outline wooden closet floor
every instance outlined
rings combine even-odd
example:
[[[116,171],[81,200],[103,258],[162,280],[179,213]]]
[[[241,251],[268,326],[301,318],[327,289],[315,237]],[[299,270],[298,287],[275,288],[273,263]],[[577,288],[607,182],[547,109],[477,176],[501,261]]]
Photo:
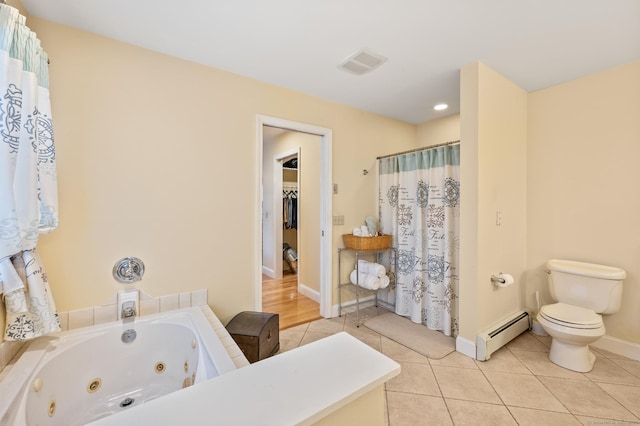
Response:
[[[275,313],[279,314],[279,329],[283,330],[301,324],[321,318],[319,310],[319,304],[311,299],[297,292],[298,278],[297,274],[284,274],[282,279],[273,279],[265,275],[262,276],[262,306],[263,312]]]

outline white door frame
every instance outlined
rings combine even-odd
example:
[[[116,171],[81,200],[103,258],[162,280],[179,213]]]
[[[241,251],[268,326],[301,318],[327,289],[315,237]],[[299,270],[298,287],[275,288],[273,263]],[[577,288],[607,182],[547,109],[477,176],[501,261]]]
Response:
[[[254,269],[255,298],[254,310],[262,312],[262,207],[263,140],[263,129],[264,125],[321,136],[321,181],[320,202],[321,206],[320,225],[321,238],[320,257],[320,315],[326,318],[332,317],[332,244],[333,240],[332,231],[332,129],[325,128],[263,115],[256,115],[256,166],[257,174],[255,196],[255,207],[254,220],[256,232],[254,242],[254,258],[256,263]]]

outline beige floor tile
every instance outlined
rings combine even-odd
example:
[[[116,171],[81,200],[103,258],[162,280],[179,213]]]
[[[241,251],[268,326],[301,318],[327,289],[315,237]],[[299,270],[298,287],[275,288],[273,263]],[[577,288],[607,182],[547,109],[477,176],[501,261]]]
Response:
[[[386,387],[388,391],[411,393],[433,396],[442,396],[440,390],[436,381],[430,365],[426,364],[406,362],[401,362],[401,371],[399,375],[387,382]]]
[[[593,382],[551,377],[537,377],[564,405],[572,414],[576,415],[588,416],[620,420],[638,420],[634,415],[611,397]]]
[[[299,346],[305,333],[304,331],[290,329],[279,331],[280,348],[278,353],[283,353]]]
[[[542,426],[578,426],[582,424],[578,419],[571,414],[554,412],[518,407],[507,407],[520,426]]]
[[[332,333],[328,333],[312,332],[307,331],[304,335],[301,341],[299,346],[301,346],[315,341],[332,335]]]
[[[490,371],[485,371],[485,375],[500,397],[505,405],[512,406],[539,409],[544,409],[549,411],[564,412],[568,411],[559,400],[550,392],[545,387],[535,376],[519,374]]]
[[[325,318],[311,322],[308,327],[306,331],[313,332],[317,332],[334,334],[343,331],[344,327],[344,318],[337,317],[328,319]]]
[[[630,411],[637,417],[640,419],[640,386],[631,386],[618,384],[604,383],[596,383],[601,388],[617,401]]]
[[[580,421],[582,425],[587,426],[601,426],[617,425],[636,425],[639,423],[636,421],[628,421],[630,422],[599,418],[586,416],[582,416],[576,415],[575,417]]]
[[[442,397],[436,397],[424,395],[409,394],[398,392],[387,391],[387,402],[389,409],[389,426],[408,426],[435,425],[442,426],[453,425],[448,410]]]
[[[616,424],[612,422],[612,421],[604,419],[592,417],[575,415],[577,416],[574,417],[579,421],[581,425],[588,426],[601,425],[605,425]]]
[[[597,354],[599,354],[607,358],[612,359],[630,359],[626,357],[625,356],[614,353],[604,349],[598,348],[592,345],[590,347],[591,351]]]
[[[507,344],[507,348],[512,349],[516,349],[530,351],[545,352],[549,352],[549,347],[536,338],[533,333],[525,332]]]
[[[500,405],[452,399],[445,399],[448,408],[452,419],[456,426],[492,426],[499,425],[501,426],[518,425],[508,410],[504,405]]]
[[[611,359],[611,361],[620,366],[630,373],[636,377],[640,378],[640,361],[637,361],[625,358],[626,359]]]
[[[512,349],[511,351],[533,374],[543,376],[558,377],[579,380],[588,380],[583,374],[561,367],[551,362],[548,357],[548,353],[540,352],[532,352]]]
[[[381,336],[378,334],[369,330],[364,327],[345,327],[345,331],[349,334],[378,351],[381,351]]]
[[[455,351],[442,358],[438,359],[429,359],[429,362],[433,365],[449,366],[451,367],[468,368],[477,369],[478,367],[474,359]]]
[[[412,350],[398,343],[383,336],[381,336],[381,352],[397,362],[408,361],[408,362],[425,363],[430,363],[427,357]]]
[[[514,420],[520,425],[545,425],[610,424],[628,422],[640,422],[640,372],[640,362],[599,349],[594,349],[598,359],[593,372],[582,374],[562,368],[548,361],[549,338],[525,333],[492,355],[491,360],[479,362],[455,352],[439,360],[432,360],[363,326],[356,327],[355,316],[344,314],[342,318],[303,324],[280,332],[281,352],[319,339],[337,332],[342,324],[344,330],[402,364],[402,373],[386,384],[386,425],[446,425],[457,424],[479,424],[483,421],[499,426],[513,424]],[[363,311],[363,316],[371,317],[387,310],[371,307]]]
[[[486,361],[475,361],[479,368],[485,371],[497,371],[521,374],[532,374],[512,352],[505,347],[504,347],[492,354],[490,359]]]
[[[548,335],[543,336],[530,332],[532,333],[528,333],[537,340],[539,341],[549,348],[551,347],[552,338]]]
[[[623,384],[638,386],[640,386],[640,378],[633,376],[626,370],[612,360],[599,356],[598,355],[592,371],[584,374],[586,377],[595,382],[599,382]]]
[[[445,398],[451,398],[490,403],[502,403],[500,399],[487,380],[482,372],[478,369],[466,369],[433,365],[432,368],[441,391]]]

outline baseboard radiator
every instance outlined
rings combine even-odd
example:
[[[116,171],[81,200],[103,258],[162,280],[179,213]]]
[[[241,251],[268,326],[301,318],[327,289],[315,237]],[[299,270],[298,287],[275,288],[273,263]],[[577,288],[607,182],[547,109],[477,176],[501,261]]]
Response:
[[[485,332],[478,335],[476,349],[476,359],[482,361],[490,360],[491,354],[525,331],[530,329],[530,318],[528,312],[517,312],[506,319],[495,325]]]

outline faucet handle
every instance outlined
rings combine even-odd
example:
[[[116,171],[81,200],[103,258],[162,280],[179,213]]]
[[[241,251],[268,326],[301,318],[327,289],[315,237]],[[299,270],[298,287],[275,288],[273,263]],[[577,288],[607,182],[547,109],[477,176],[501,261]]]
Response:
[[[128,257],[119,260],[114,266],[112,272],[114,278],[119,282],[125,284],[130,284],[141,280],[144,274],[145,267],[143,261],[135,257]]]

